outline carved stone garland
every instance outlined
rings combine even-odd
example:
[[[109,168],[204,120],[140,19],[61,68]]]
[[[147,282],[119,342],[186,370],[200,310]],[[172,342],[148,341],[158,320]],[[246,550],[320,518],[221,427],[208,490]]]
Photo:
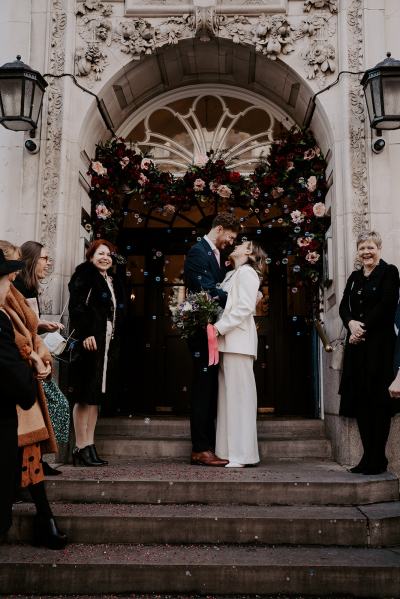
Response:
[[[301,50],[301,55],[305,62],[307,78],[323,80],[325,76],[335,71],[336,49],[330,42],[336,31],[336,18],[331,18],[337,11],[337,0],[304,0],[303,8],[304,12],[328,8],[329,12],[311,15],[305,19],[296,27],[291,23],[286,15],[278,14],[268,15],[262,14],[257,17],[217,14],[215,6],[196,7],[192,14],[168,17],[161,22],[154,23],[142,18],[127,18],[114,25],[111,18],[113,10],[112,5],[100,0],[84,0],[77,3],[78,34],[83,43],[76,50],[75,61],[76,75],[99,81],[102,72],[107,65],[106,48],[113,42],[120,45],[121,51],[130,54],[134,60],[139,60],[142,55],[149,55],[162,46],[176,44],[179,40],[196,37],[205,42],[216,36],[240,44],[254,46],[255,50],[274,60],[280,55],[285,55],[293,52],[297,41],[301,39],[309,40],[306,48]]]
[[[50,255],[54,255],[56,244],[56,229],[57,225],[56,204],[59,185],[59,177],[61,156],[63,98],[62,79],[49,79],[49,85],[47,89],[47,103],[46,128],[46,139],[43,172],[47,173],[43,181],[41,200],[41,217],[40,242],[49,249]],[[64,72],[65,54],[65,33],[67,21],[67,15],[63,10],[63,0],[52,0],[51,15],[51,27],[48,69],[50,73],[60,74]],[[49,314],[53,314],[52,287],[53,279],[51,275],[44,282],[43,291],[42,312]]]
[[[364,102],[363,93],[358,80],[352,77],[350,81],[350,114],[349,131],[351,155],[351,168],[354,203],[353,220],[353,232],[355,237],[369,226],[369,206],[367,170]],[[363,14],[360,0],[353,0],[346,15],[353,42],[348,51],[349,70],[360,71],[364,70],[363,51]]]

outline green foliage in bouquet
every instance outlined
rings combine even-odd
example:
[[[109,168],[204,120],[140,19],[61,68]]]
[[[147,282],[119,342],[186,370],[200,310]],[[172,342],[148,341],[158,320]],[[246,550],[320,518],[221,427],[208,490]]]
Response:
[[[207,324],[216,322],[220,309],[218,300],[211,298],[207,292],[202,291],[195,293],[189,293],[184,302],[179,302],[175,297],[170,300],[169,307],[171,312],[173,327],[179,331],[181,337],[186,339],[192,336],[201,330],[206,328]]]

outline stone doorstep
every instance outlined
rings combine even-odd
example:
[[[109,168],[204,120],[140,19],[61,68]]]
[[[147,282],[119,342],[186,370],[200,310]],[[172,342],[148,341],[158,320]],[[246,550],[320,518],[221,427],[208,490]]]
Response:
[[[61,466],[62,475],[48,478],[46,483],[50,500],[63,503],[82,503],[83,497],[86,503],[149,504],[201,504],[288,505],[359,505],[399,500],[399,480],[390,473],[374,476],[352,475],[338,464],[329,460],[308,459],[304,460],[263,460],[257,468],[232,469],[191,466],[186,460],[164,459],[159,460],[114,458],[108,467],[92,468]]]
[[[120,543],[161,544],[196,544],[200,543],[292,545],[381,546],[400,545],[400,502],[390,502],[367,506],[350,507],[284,506],[206,506],[190,505],[168,506],[163,505],[53,504],[53,510],[60,528],[67,533],[71,543],[107,543],[111,537]],[[32,537],[32,519],[35,512],[33,504],[21,504],[14,507],[13,526],[8,536],[8,542],[29,542]]]
[[[174,458],[185,457],[191,453],[191,443],[189,439],[164,438],[146,439],[127,439],[123,437],[107,438],[99,436],[96,441],[96,446],[100,454],[106,457],[115,456],[126,456],[155,458],[159,457],[164,458],[170,457]],[[259,449],[260,457],[304,458],[310,457],[317,458],[332,458],[332,451],[330,441],[322,438],[318,439],[311,438],[307,439],[271,439],[259,438]]]
[[[398,597],[400,586],[400,552],[386,549],[300,547],[207,546],[111,545],[68,545],[64,551],[55,551],[23,545],[11,545],[0,548],[0,593],[78,594],[144,592],[218,594],[307,594],[311,595],[352,594],[358,597]]]
[[[134,438],[166,438],[175,437],[190,438],[190,426],[189,419],[183,417],[179,418],[171,416],[165,417],[154,416],[144,417],[128,417],[100,418],[96,428],[96,435],[114,438],[128,436]],[[273,437],[302,438],[326,438],[325,425],[323,421],[316,419],[267,417],[258,419],[257,424],[258,432],[261,438],[264,434],[269,438]]]

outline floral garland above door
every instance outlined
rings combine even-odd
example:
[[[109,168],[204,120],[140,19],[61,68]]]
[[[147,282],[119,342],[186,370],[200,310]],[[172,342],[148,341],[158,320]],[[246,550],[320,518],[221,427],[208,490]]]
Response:
[[[222,155],[216,156],[210,151],[202,164],[191,164],[183,176],[177,177],[168,172],[159,170],[151,159],[136,151],[134,146],[119,138],[97,146],[95,160],[91,162],[89,173],[91,177],[92,227],[95,238],[106,238],[115,242],[127,216],[134,216],[138,223],[151,212],[158,212],[160,216],[173,218],[178,214],[189,210],[195,205],[213,208],[215,213],[224,210],[236,211],[240,214],[243,228],[251,223],[260,234],[264,228],[280,227],[285,229],[285,241],[280,259],[283,264],[289,264],[299,287],[305,284],[318,285],[322,281],[322,258],[326,231],[329,224],[324,202],[327,190],[325,174],[326,161],[310,130],[292,128],[271,145],[271,150],[266,160],[259,163],[251,174],[245,177],[239,172],[231,170]]]

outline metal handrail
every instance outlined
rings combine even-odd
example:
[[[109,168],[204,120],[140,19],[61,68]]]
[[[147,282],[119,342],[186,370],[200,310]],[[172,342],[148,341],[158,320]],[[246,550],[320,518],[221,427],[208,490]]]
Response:
[[[314,321],[314,325],[321,341],[324,349],[327,353],[333,352],[333,348],[330,342],[322,323],[319,319],[315,318]]]

